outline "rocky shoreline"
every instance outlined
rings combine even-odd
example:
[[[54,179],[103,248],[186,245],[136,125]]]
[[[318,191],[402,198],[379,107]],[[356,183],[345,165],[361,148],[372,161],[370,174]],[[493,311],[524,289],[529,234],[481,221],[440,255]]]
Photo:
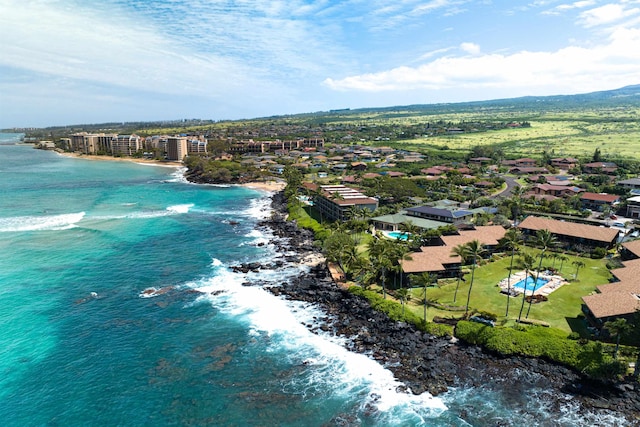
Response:
[[[319,306],[328,314],[315,325],[307,325],[312,330],[332,333],[347,338],[347,348],[352,351],[367,354],[388,368],[412,393],[419,394],[427,391],[434,395],[445,392],[451,387],[485,387],[505,392],[521,390],[523,394],[532,387],[547,389],[553,393],[569,395],[582,411],[626,417],[630,425],[640,426],[640,388],[637,383],[606,383],[591,381],[570,369],[541,359],[518,357],[503,357],[453,339],[439,338],[417,330],[413,326],[391,320],[386,315],[371,308],[367,301],[340,288],[332,280],[325,265],[321,263],[311,268],[309,272],[281,285],[268,288],[272,293],[289,299],[310,302]],[[279,238],[273,242],[289,261],[310,258],[317,252],[313,247],[313,236],[310,231],[298,229],[295,224],[286,221],[286,201],[281,191],[272,195],[273,216],[259,225],[268,228]],[[559,401],[548,410],[561,412]]]

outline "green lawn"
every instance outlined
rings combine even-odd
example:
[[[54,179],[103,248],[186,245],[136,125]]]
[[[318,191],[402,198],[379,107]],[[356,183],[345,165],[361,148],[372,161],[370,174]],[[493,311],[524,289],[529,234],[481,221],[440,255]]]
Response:
[[[553,327],[569,332],[575,330],[581,332],[584,325],[577,317],[581,314],[582,296],[588,295],[594,291],[596,286],[607,283],[611,275],[606,266],[606,260],[595,260],[588,258],[569,256],[569,260],[564,263],[561,274],[571,281],[550,294],[547,302],[533,304],[529,317],[549,323]],[[500,259],[477,267],[470,302],[470,308],[497,314],[500,322],[508,322],[517,318],[522,301],[521,297],[512,297],[510,301],[509,318],[504,318],[507,296],[500,293],[500,289],[497,285],[499,281],[507,277],[511,256],[505,256]],[[428,288],[428,299],[444,305],[453,305],[453,298],[456,285],[456,280],[441,280],[439,288]],[[456,306],[465,307],[471,277],[470,273],[465,275],[458,292]],[[421,316],[422,308],[419,301],[422,297],[423,289],[414,289],[412,303],[409,308]],[[461,312],[439,310],[429,306],[429,319],[435,316],[459,316]],[[576,269],[572,263],[575,259],[585,262],[585,266],[578,271],[578,280],[572,280]],[[541,251],[534,249],[525,248],[526,251],[537,257]],[[546,258],[542,265],[551,267],[554,260]],[[517,266],[518,258],[517,254],[514,260],[514,272],[522,270]],[[528,306],[528,302],[524,308],[523,318]],[[556,261],[555,267],[559,268],[560,262]]]

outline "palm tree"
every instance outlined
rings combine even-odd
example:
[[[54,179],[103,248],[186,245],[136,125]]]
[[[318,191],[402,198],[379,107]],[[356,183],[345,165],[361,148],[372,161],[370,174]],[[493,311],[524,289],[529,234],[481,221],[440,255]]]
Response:
[[[410,298],[408,289],[403,287],[397,290],[396,293],[398,296],[401,302],[402,310],[402,314],[404,317],[405,309],[405,304],[409,299]]]
[[[577,260],[571,263],[575,266],[576,266],[576,271],[574,275],[574,280],[576,280],[577,281],[579,269],[584,267],[585,265],[585,263],[583,261]]]
[[[603,327],[608,331],[610,335],[616,337],[616,346],[614,352],[614,358],[617,359],[620,341],[621,336],[629,332],[632,328],[630,324],[628,324],[626,319],[622,318],[617,318],[616,320],[605,322]]]
[[[475,239],[465,245],[465,250],[466,256],[472,260],[472,271],[471,280],[468,293],[465,312],[465,316],[468,316],[469,305],[471,293],[474,281],[475,271],[477,265],[477,261],[486,251],[482,245],[479,240]]]
[[[381,278],[383,294],[383,298],[386,299],[386,285],[385,287],[387,271],[393,266],[389,255],[391,248],[391,244],[389,240],[381,239],[378,234],[368,245],[368,249],[370,258],[372,261],[375,269],[381,271]]]
[[[534,268],[535,262],[535,258],[531,255],[525,252],[520,259],[520,263],[525,270],[525,285],[523,291],[523,296],[519,314],[518,317],[518,322],[520,322],[525,302],[526,298],[526,281],[529,276],[529,272]]]
[[[412,277],[417,284],[421,284],[423,287],[423,319],[426,324],[427,320],[427,288],[435,282],[437,285],[437,275],[426,272],[419,275],[413,275]]]
[[[402,274],[403,270],[402,261],[407,260],[411,260],[410,251],[406,242],[396,241],[393,245],[392,253],[393,259],[391,270],[392,270],[397,274],[394,277],[394,287],[397,287],[396,279],[399,279],[401,288],[403,284],[402,281]]]
[[[506,312],[505,316],[508,317],[509,311],[509,304],[511,296],[511,286],[510,282],[513,266],[514,256],[519,244],[522,240],[522,234],[520,230],[516,228],[510,228],[505,234],[501,242],[504,247],[511,249],[511,258],[509,270],[507,294]]]
[[[462,261],[461,262],[462,267],[465,263],[467,253],[466,248],[464,244],[461,244],[456,246],[452,249],[451,256],[452,257],[456,256],[460,256]],[[462,271],[459,271],[457,275],[457,282],[455,290],[454,295],[453,303],[455,304],[457,298],[457,294],[459,287],[460,282],[462,275]]]
[[[569,258],[563,253],[564,254],[560,254],[558,257],[560,260],[560,266],[558,271],[561,272],[562,272],[562,269],[564,262],[569,260]]]
[[[532,296],[530,299],[528,308],[526,318],[528,318],[533,300],[533,294],[538,286],[538,280],[539,278],[543,260],[544,259],[546,250],[549,248],[557,245],[557,240],[553,234],[547,229],[543,229],[536,232],[536,242],[537,246],[541,246],[542,248],[540,255],[540,259],[536,276],[532,292]]]

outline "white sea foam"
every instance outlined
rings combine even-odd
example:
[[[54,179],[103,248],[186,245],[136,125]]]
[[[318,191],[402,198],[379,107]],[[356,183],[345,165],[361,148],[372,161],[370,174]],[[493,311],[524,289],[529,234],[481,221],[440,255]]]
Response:
[[[177,213],[179,214],[184,213],[188,213],[190,208],[191,209],[194,205],[195,204],[182,204],[178,205],[175,205],[167,207],[166,210],[172,213]]]
[[[292,388],[291,392],[305,394],[307,389],[311,393],[319,388],[331,388],[338,399],[357,399],[362,406],[361,410],[366,411],[365,407],[374,408],[383,416],[419,418],[435,416],[446,409],[443,401],[426,393],[416,396],[409,392],[400,391],[402,384],[394,378],[393,374],[377,362],[365,355],[351,352],[343,348],[343,339],[327,334],[318,335],[310,331],[308,325],[316,324],[318,318],[327,317],[319,308],[308,303],[284,300],[273,295],[260,286],[242,286],[242,283],[259,281],[276,284],[307,267],[293,266],[283,269],[244,274],[231,272],[218,260],[214,258],[212,265],[214,272],[212,277],[189,285],[206,294],[200,300],[207,300],[219,310],[241,321],[246,322],[251,334],[257,337],[268,337],[268,351],[285,351],[292,358],[291,363],[310,366],[301,377],[297,377],[288,387]]]
[[[0,232],[42,231],[47,230],[64,230],[76,227],[79,222],[85,217],[85,212],[79,212],[77,213],[55,215],[33,216],[22,216],[16,217],[0,218]]]

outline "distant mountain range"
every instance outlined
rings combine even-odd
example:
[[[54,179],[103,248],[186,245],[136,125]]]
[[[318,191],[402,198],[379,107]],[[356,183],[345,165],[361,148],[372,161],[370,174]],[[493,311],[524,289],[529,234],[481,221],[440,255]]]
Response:
[[[531,96],[491,100],[453,103],[416,104],[415,105],[333,110],[256,118],[251,120],[275,120],[285,118],[296,118],[311,122],[319,121],[330,121],[337,116],[349,121],[351,115],[354,121],[357,115],[366,114],[376,114],[380,117],[384,117],[386,112],[392,117],[420,115],[422,113],[439,114],[454,113],[484,113],[491,114],[492,112],[539,113],[546,111],[569,111],[584,110],[596,108],[616,108],[625,107],[640,108],[640,84],[627,86],[618,89],[571,95]],[[201,126],[216,123],[215,120],[190,119],[186,120],[90,124],[51,127],[43,129],[52,131],[61,130],[68,132],[74,130],[103,131],[128,130],[158,127],[182,127]],[[33,133],[37,129],[8,129],[9,132],[13,131]]]
[[[512,110],[517,111],[527,110],[531,111],[542,110],[567,110],[626,105],[640,106],[640,85],[631,85],[617,89],[580,94],[568,95],[533,96],[477,101],[453,103],[418,104],[411,105],[373,108],[365,108],[345,110],[335,110],[315,114],[340,114],[393,111],[432,112],[437,111],[442,113],[451,112],[460,112],[497,109],[504,111]]]

